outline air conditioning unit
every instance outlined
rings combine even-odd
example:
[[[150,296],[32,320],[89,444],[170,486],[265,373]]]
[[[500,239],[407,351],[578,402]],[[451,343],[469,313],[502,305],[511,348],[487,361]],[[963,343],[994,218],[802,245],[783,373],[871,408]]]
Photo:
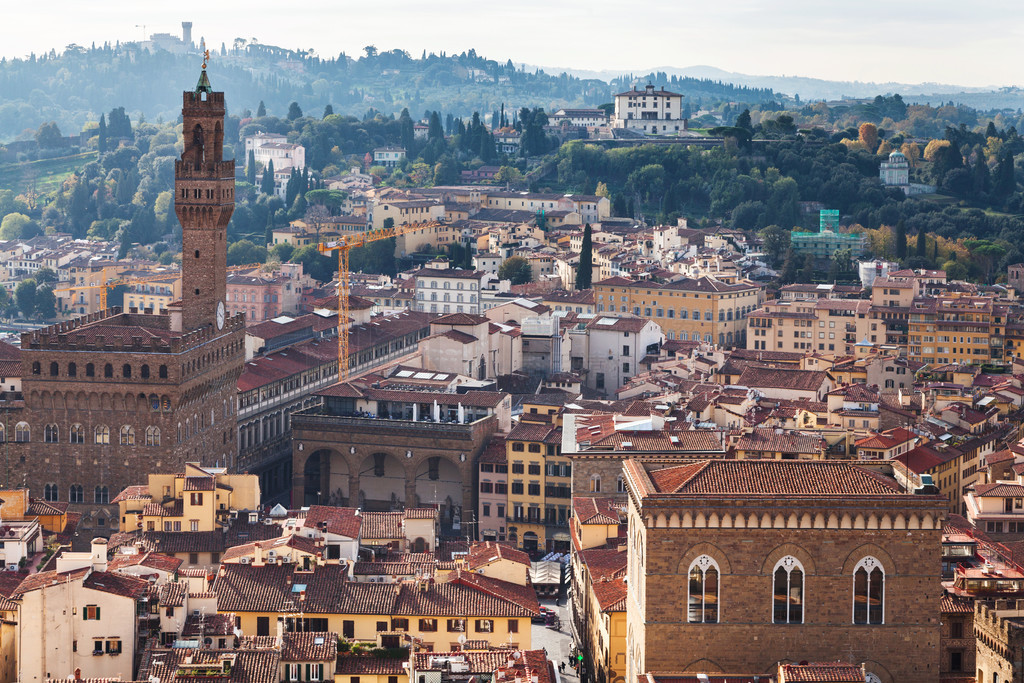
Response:
[[[249,557],[241,557],[240,559],[240,563],[243,564],[250,564],[251,562],[251,558]]]
[[[291,556],[284,556],[280,559],[282,563],[287,564],[292,562],[292,560]]]

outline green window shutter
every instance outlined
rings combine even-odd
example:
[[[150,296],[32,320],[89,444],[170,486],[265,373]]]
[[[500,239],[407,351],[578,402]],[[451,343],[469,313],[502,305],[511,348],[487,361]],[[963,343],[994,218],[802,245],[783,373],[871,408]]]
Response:
[[[88,609],[87,607],[83,607],[82,612],[83,620],[87,620],[88,618]]]
[[[305,680],[308,681],[310,680],[310,664],[306,662],[305,667]]]
[[[323,665],[322,663],[317,665],[319,674],[318,679],[318,681],[323,681],[324,679],[324,663]]]
[[[99,620],[100,618],[100,608],[98,605],[96,608],[96,619]]]

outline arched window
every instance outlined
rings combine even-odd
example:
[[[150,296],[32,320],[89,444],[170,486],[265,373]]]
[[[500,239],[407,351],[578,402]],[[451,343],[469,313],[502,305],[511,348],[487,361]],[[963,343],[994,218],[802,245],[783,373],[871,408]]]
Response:
[[[94,492],[94,504],[109,504],[109,496],[108,487],[104,486],[96,486]]]
[[[70,503],[83,503],[84,499],[83,492],[83,487],[80,485],[71,485],[69,491],[69,499],[68,499]]]
[[[159,378],[164,379],[168,378],[168,369],[166,365],[160,365],[159,367],[158,374]]]
[[[51,502],[55,502],[59,500],[59,492],[58,488],[56,484],[49,483],[44,486],[44,500]]]
[[[104,445],[109,443],[109,428],[105,425],[97,425],[94,430],[94,443]]]
[[[87,363],[85,372],[87,377],[95,377],[95,367],[93,363]]]
[[[141,378],[146,379],[150,378],[150,369],[148,364],[143,364],[140,369]]]
[[[805,574],[801,563],[794,556],[785,556],[776,563],[773,575],[773,622],[777,624],[786,624],[803,623],[804,617],[804,588]]]
[[[30,428],[28,422],[20,422],[16,424],[15,439],[16,442],[30,442]]]
[[[59,442],[59,428],[57,424],[47,424],[44,428],[44,442],[49,443],[55,443]]]
[[[133,427],[129,425],[123,425],[120,431],[120,445],[135,445],[135,433]]]
[[[161,435],[159,427],[155,426],[149,426],[146,430],[146,446],[159,446],[160,444]]]
[[[708,555],[701,555],[691,563],[688,575],[688,613],[687,618],[689,623],[717,623],[719,619],[719,587],[720,571],[716,561]]]
[[[854,570],[853,613],[853,623],[858,624],[884,624],[884,571],[879,561],[875,558],[870,556],[862,559],[856,566]]]
[[[51,362],[50,365],[49,372],[50,376],[59,376],[59,364],[56,362]]]
[[[181,443],[182,439],[182,427],[181,423],[178,423],[177,428],[177,434],[176,439],[177,443]]]
[[[625,488],[624,479],[622,475],[618,475],[616,484],[617,492],[621,493],[625,492]]]
[[[122,374],[123,378],[131,378],[132,374],[132,369],[131,365],[126,363],[122,368]]]
[[[79,423],[71,424],[70,431],[70,443],[75,444],[80,444],[84,443],[84,427]]]
[[[595,474],[591,475],[590,484],[590,492],[601,492],[601,479],[600,475]]]
[[[73,362],[68,365],[67,373],[69,377],[77,377],[77,364]]]
[[[113,369],[112,364],[107,363],[104,368],[104,378],[113,378]]]
[[[31,371],[33,375],[41,375],[41,366],[40,362],[36,361],[32,365],[32,371]]]

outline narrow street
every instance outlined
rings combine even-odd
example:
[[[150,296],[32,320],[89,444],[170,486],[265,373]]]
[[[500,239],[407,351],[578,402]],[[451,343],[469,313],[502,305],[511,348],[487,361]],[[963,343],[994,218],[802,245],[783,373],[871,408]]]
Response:
[[[557,671],[558,664],[565,664],[565,671],[559,674],[562,681],[569,683],[580,683],[575,670],[569,664],[569,654],[572,647],[571,628],[569,624],[569,616],[566,604],[557,607],[554,600],[546,599],[541,601],[542,606],[555,611],[561,621],[561,626],[559,630],[547,627],[542,624],[531,624],[531,640],[533,649],[546,649],[549,658],[554,662]]]

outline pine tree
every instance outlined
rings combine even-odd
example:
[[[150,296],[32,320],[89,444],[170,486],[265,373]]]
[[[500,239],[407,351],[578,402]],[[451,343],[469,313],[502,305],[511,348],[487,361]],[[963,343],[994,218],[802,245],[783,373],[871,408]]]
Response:
[[[274,195],[275,186],[274,181],[274,170],[273,159],[269,160],[262,176],[261,187],[261,193],[269,195]]]
[[[256,182],[256,164],[254,154],[254,150],[250,150],[247,161],[246,172],[246,179],[249,184],[255,186]]]
[[[592,284],[593,262],[592,237],[592,229],[588,222],[585,226],[582,241],[579,262],[577,269],[575,286],[579,290],[590,289]]]
[[[259,103],[256,116],[259,118],[267,116],[266,108],[264,102],[261,100]]]
[[[896,258],[901,261],[907,258],[907,238],[905,225],[903,220],[900,220],[897,224],[895,234],[895,244]]]
[[[107,152],[107,128],[104,114],[101,114],[98,130],[98,140],[97,147],[100,154]]]

